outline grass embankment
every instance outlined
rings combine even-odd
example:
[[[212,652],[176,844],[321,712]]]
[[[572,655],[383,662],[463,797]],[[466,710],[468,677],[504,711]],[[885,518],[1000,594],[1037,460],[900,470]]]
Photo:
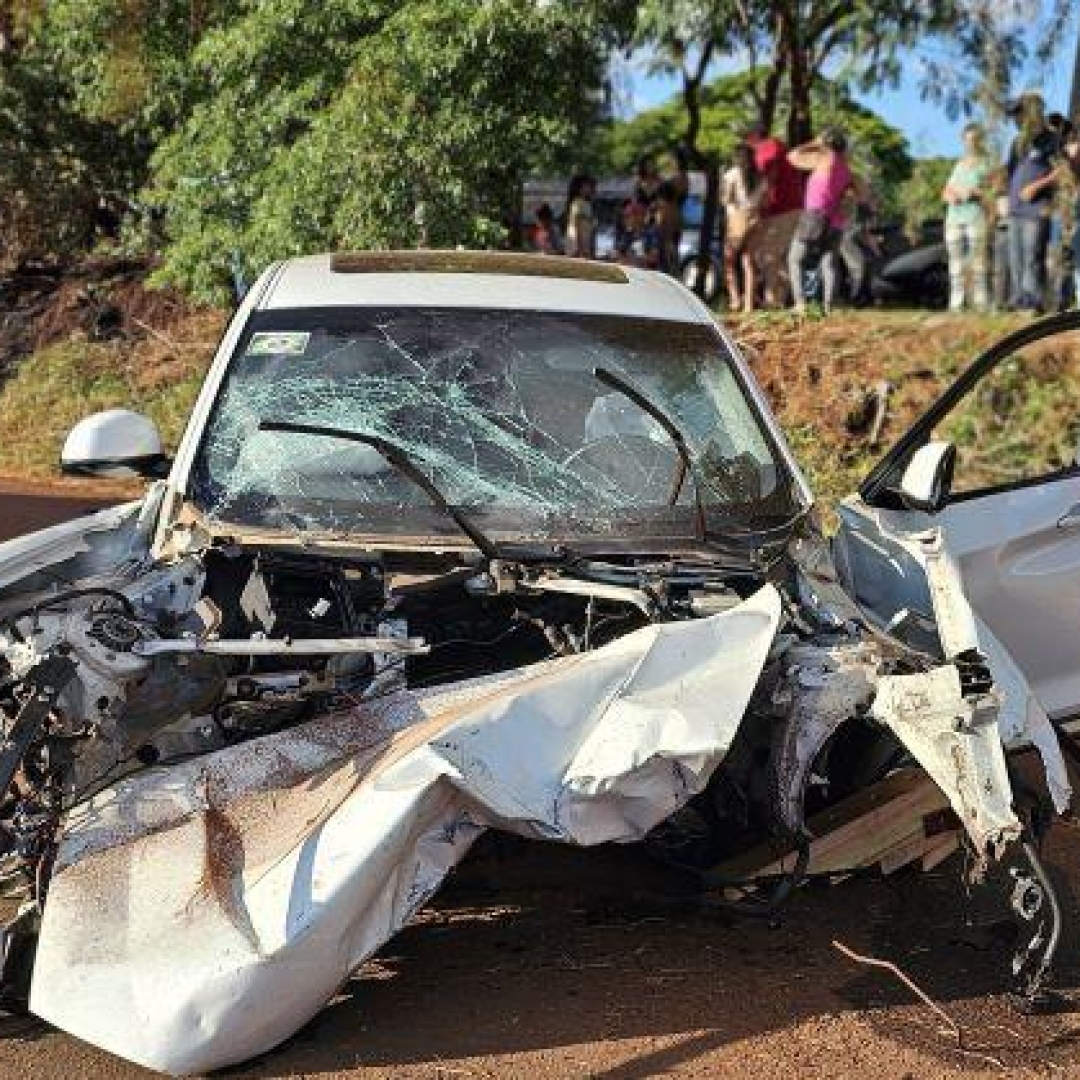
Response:
[[[175,447],[223,324],[223,316],[215,312],[195,312],[174,320],[165,331],[155,329],[138,336],[97,343],[77,336],[45,346],[20,361],[14,373],[0,388],[0,476],[17,479],[53,480],[58,477],[58,459],[64,439],[73,424],[89,413],[120,406],[145,413],[156,422],[168,447]]]
[[[729,328],[743,347],[823,508],[829,507],[856,488],[882,454],[981,351],[1026,321],[1018,316],[949,315],[931,312],[866,310],[799,322],[783,313],[745,317],[731,322]],[[1061,393],[1054,394],[1048,383],[1045,394],[1026,395],[1023,415],[1013,415],[1008,401],[995,401],[989,410],[984,400],[974,400],[965,416],[966,430],[943,432],[963,448],[979,435],[985,446],[988,424],[1001,426],[991,441],[1019,463],[1043,441],[1060,433]],[[1071,400],[1069,430],[1076,431],[1071,415],[1080,394],[1074,374],[1071,386],[1057,385]],[[883,420],[874,432],[875,396],[887,387]]]
[[[782,312],[734,319],[729,328],[746,348],[752,364],[824,508],[853,490],[883,451],[982,349],[1021,323],[1015,316],[955,317],[929,312],[866,311],[801,322]],[[20,362],[14,375],[0,389],[0,475],[37,480],[55,479],[60,446],[71,425],[90,411],[124,406],[148,413],[158,424],[169,447],[174,447],[225,319],[217,312],[186,313],[172,319],[164,329],[144,327],[141,337],[98,343],[76,337],[48,345]],[[1033,441],[1068,438],[1075,447],[1073,413],[1080,389],[1070,381],[1063,391],[1024,401],[1024,412],[1011,415],[1009,402],[998,402],[1002,452],[1022,462]],[[874,387],[888,383],[887,407],[875,439],[871,438]],[[977,427],[993,420],[992,416],[972,415],[966,422]],[[1062,407],[1069,407],[1069,423],[1062,422]],[[958,431],[962,444],[972,434]]]

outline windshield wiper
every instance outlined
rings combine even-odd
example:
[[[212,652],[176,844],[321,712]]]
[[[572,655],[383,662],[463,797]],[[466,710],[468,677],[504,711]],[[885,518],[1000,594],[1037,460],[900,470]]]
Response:
[[[282,432],[341,439],[360,443],[373,449],[387,462],[423,490],[434,504],[456,523],[463,534],[469,538],[480,552],[488,559],[500,558],[500,548],[489,538],[459,509],[451,504],[427,475],[412,462],[404,450],[395,444],[378,436],[348,430],[280,421],[266,420],[259,423],[259,431]]]
[[[621,393],[657,422],[670,438],[680,458],[680,469],[673,486],[673,491],[668,505],[675,506],[686,478],[689,474],[694,487],[696,540],[703,542],[707,539],[706,518],[700,483],[694,469],[692,457],[684,436],[675,423],[657,406],[632,384],[613,372],[603,367],[593,367],[592,374],[598,381]]]

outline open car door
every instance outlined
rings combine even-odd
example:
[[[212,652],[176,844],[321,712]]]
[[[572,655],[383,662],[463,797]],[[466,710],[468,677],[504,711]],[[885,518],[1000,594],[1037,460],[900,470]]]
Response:
[[[845,587],[872,620],[925,649],[938,648],[926,570],[913,553],[918,539],[936,529],[959,570],[965,593],[987,638],[1001,643],[1047,714],[1056,720],[1080,716],[1080,464],[1077,457],[1080,428],[1080,313],[1072,312],[1031,324],[1003,339],[975,361],[884,457],[855,495],[841,506],[841,528],[835,542],[836,564]],[[917,473],[928,464],[939,469],[929,485]]]

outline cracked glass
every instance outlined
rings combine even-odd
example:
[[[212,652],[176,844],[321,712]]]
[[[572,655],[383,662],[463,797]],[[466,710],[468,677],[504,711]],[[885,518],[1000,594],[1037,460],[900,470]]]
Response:
[[[709,522],[760,529],[787,519],[796,511],[791,478],[737,377],[722,340],[709,326],[611,316],[483,309],[337,308],[255,313],[230,364],[197,454],[188,497],[212,521],[311,533],[454,537],[455,527],[417,484],[372,447],[327,436],[260,430],[260,423],[278,421],[329,427],[387,440],[431,480],[448,502],[465,510],[489,535],[521,540],[648,535],[693,536],[696,477]],[[637,390],[680,429],[694,462],[692,477],[683,477],[682,460],[664,427],[621,391],[595,377],[597,368],[611,373]]]

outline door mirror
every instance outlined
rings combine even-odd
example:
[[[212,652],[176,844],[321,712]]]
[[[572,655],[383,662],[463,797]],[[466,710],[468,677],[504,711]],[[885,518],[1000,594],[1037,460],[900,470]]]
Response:
[[[137,477],[163,477],[167,472],[171,461],[163,452],[160,436],[154,423],[140,414],[126,410],[116,409],[94,414],[81,420],[70,432],[64,444],[61,456],[61,468],[64,473],[121,479]]]
[[[910,459],[901,479],[900,494],[906,507],[932,514],[940,511],[947,501],[951,488],[956,458],[956,447],[948,442],[936,441],[928,443],[917,450]]]

